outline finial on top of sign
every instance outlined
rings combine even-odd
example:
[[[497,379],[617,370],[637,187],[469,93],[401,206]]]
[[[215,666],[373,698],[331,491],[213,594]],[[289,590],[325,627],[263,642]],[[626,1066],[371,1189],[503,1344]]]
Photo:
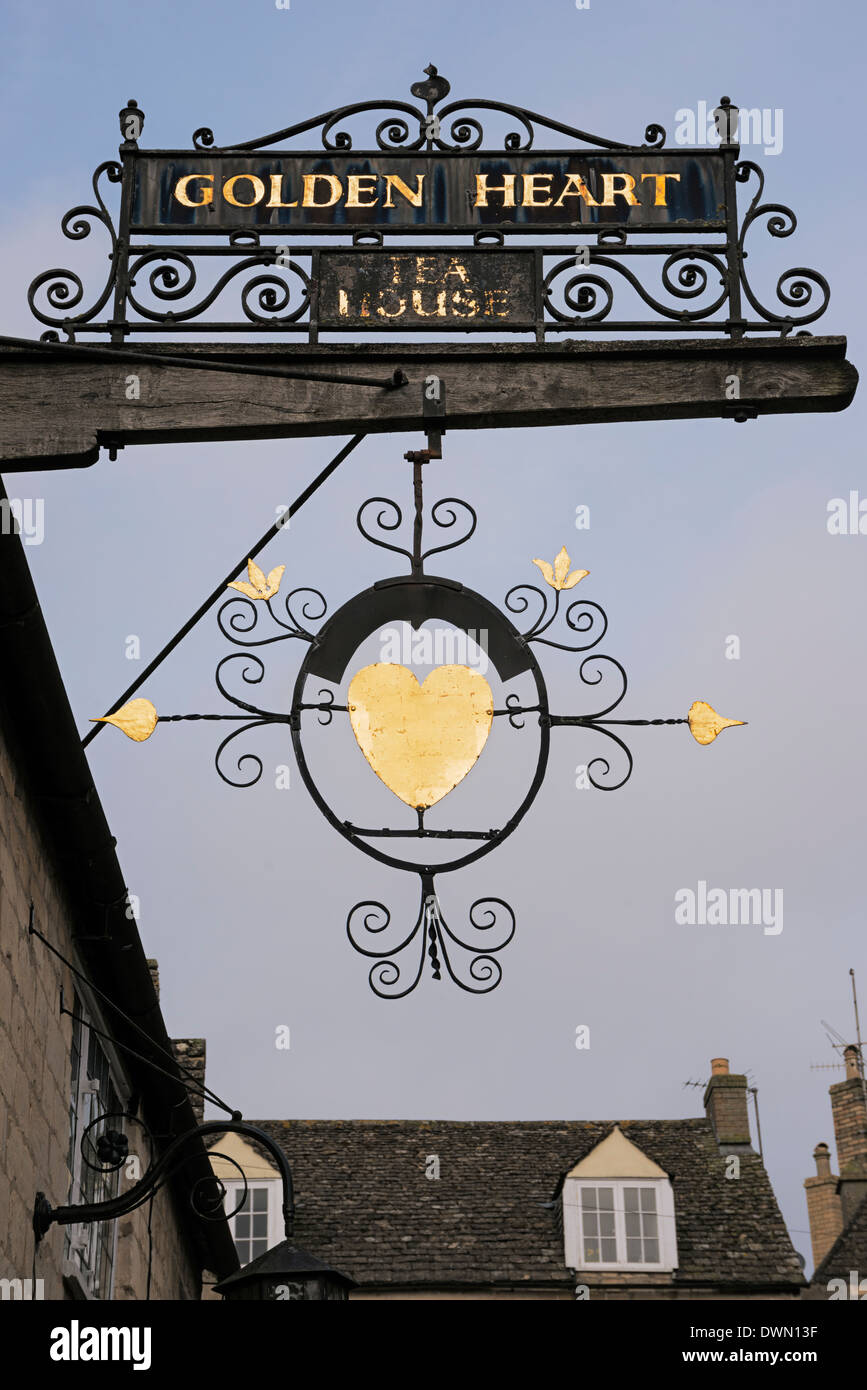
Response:
[[[432,113],[435,105],[446,97],[450,90],[450,83],[438,73],[436,66],[431,63],[424,70],[430,80],[425,82],[421,81],[412,85],[410,91],[413,96],[426,101],[428,108],[428,114]]]

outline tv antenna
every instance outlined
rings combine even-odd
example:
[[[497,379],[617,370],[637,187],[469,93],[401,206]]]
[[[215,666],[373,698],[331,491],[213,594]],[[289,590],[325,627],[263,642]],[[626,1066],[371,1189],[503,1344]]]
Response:
[[[865,1103],[867,1105],[867,1080],[865,1080],[864,1053],[861,1035],[855,972],[851,967],[849,971],[852,991],[856,1044],[849,1042],[829,1023],[825,1019],[820,1020],[831,1048],[843,1058],[847,1050],[854,1047],[856,1054],[856,1067],[864,1091]],[[836,1063],[811,1064],[810,1070],[846,1070],[846,1062],[842,1060]]]

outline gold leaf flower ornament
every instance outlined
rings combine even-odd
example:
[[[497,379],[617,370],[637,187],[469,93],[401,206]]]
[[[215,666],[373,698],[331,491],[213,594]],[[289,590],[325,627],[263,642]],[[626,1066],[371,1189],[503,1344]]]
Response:
[[[248,573],[248,581],[236,581],[229,583],[228,587],[235,589],[251,600],[267,600],[275,596],[279,589],[282,576],[285,570],[285,565],[280,565],[271,570],[266,577],[264,573],[253,560],[249,558],[247,567]]]
[[[571,559],[564,545],[556,557],[553,566],[545,560],[536,558],[532,561],[540,570],[547,584],[559,592],[573,588],[579,582],[590,573],[586,570],[577,570],[570,572]]]

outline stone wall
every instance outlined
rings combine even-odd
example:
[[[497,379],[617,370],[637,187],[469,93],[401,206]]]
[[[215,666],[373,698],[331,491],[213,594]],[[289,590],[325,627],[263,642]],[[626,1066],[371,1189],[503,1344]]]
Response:
[[[0,1279],[31,1279],[33,1272],[34,1239],[31,1222],[36,1190],[43,1190],[54,1207],[65,1204],[69,1196],[70,1171],[68,1167],[72,1024],[69,1014],[61,1014],[61,1000],[71,1010],[77,980],[38,938],[29,935],[30,902],[34,903],[34,924],[61,954],[82,969],[72,934],[71,917],[58,874],[41,835],[35,810],[16,772],[10,750],[0,732]],[[199,1275],[189,1255],[170,1192],[165,1189],[155,1198],[151,1232],[153,1244],[151,1295],[153,1299],[199,1298]],[[148,1260],[148,1205],[119,1221],[114,1298],[145,1298]],[[67,1297],[63,1281],[64,1228],[53,1226],[38,1248],[35,1277],[44,1281],[44,1297],[51,1300]],[[97,1026],[110,1029],[110,1020],[93,1019]],[[131,1130],[131,1150],[137,1142]]]

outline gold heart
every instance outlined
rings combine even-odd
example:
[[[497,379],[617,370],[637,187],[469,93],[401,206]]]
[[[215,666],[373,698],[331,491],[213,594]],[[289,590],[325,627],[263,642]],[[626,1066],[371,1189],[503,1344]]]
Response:
[[[430,807],[447,795],[472,769],[486,743],[493,717],[493,698],[489,684],[482,675],[461,664],[438,667],[420,685],[414,673],[400,664],[378,663],[362,668],[353,678],[348,689],[348,709],[353,732],[364,755],[374,772],[396,796],[413,808]]]

